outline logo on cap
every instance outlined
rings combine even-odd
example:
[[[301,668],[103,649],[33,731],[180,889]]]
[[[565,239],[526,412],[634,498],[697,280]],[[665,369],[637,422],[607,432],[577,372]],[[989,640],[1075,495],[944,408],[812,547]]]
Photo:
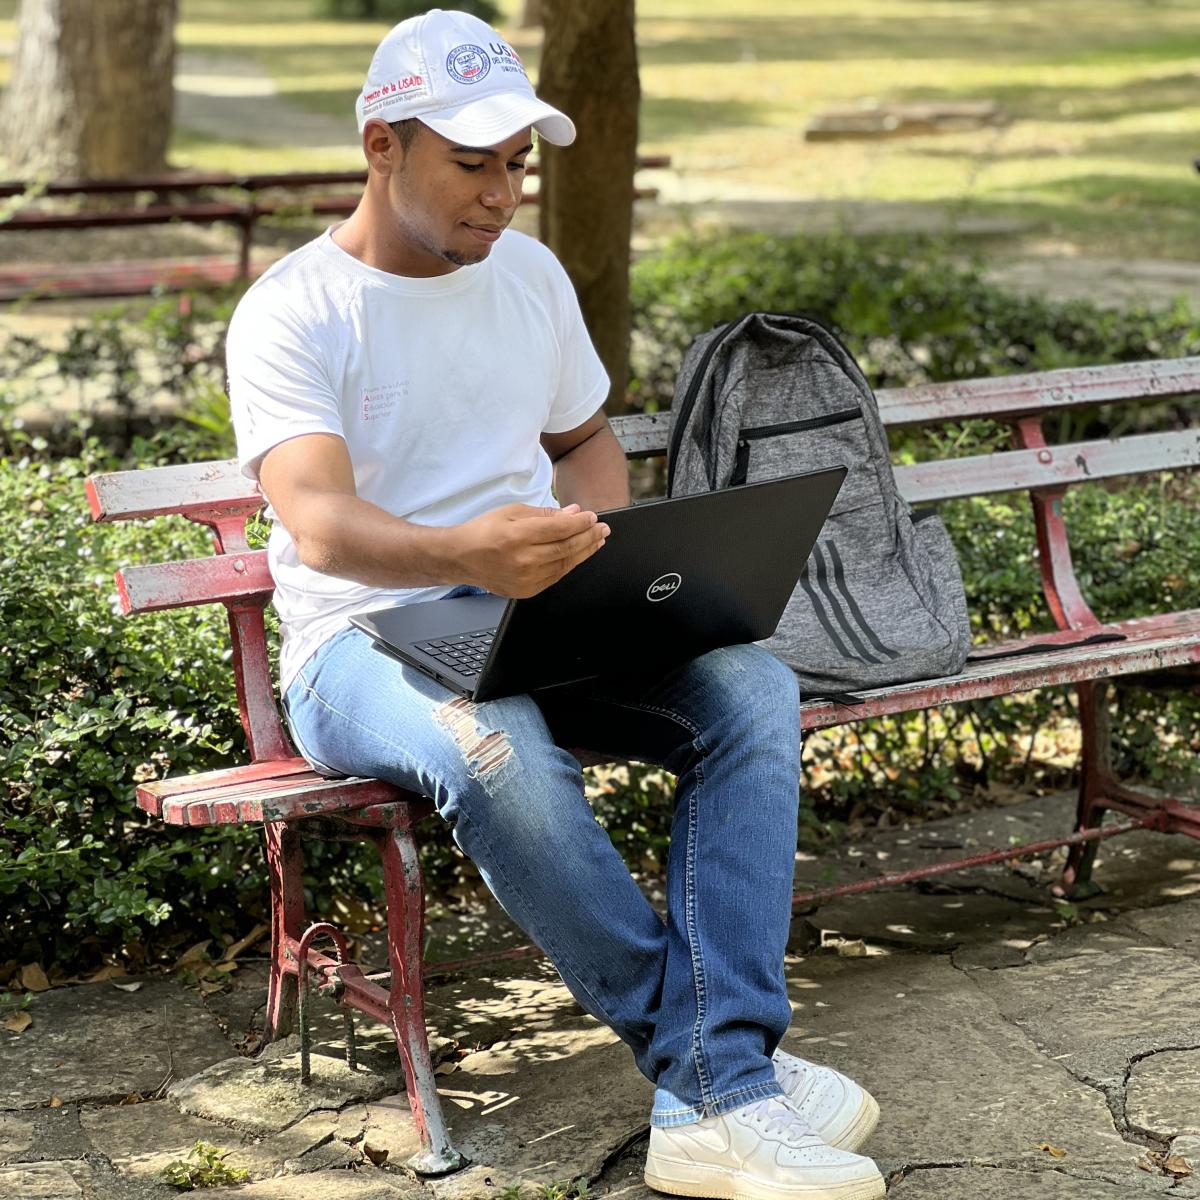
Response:
[[[446,67],[451,77],[463,84],[473,84],[482,80],[489,73],[492,61],[481,47],[471,44],[464,44],[451,51],[447,58]]]
[[[682,583],[681,576],[677,573],[669,573],[659,577],[649,587],[646,593],[647,599],[654,603],[667,599],[677,591]]]

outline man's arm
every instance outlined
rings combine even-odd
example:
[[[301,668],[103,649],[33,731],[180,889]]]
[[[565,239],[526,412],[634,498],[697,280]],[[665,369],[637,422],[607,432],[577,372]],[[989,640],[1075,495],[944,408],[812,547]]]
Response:
[[[600,511],[628,506],[630,502],[629,476],[624,453],[602,409],[587,421],[571,430],[562,433],[541,435],[541,443],[554,465],[555,492],[561,504],[577,504],[584,510]]]
[[[513,503],[456,526],[442,528],[419,525],[399,518],[356,496],[352,466],[344,440],[333,434],[305,434],[278,444],[264,455],[259,474],[262,489],[277,516],[292,537],[302,563],[314,570],[375,586],[395,588],[470,583],[502,596],[525,597],[541,591],[600,548],[609,531],[591,511],[544,509]]]

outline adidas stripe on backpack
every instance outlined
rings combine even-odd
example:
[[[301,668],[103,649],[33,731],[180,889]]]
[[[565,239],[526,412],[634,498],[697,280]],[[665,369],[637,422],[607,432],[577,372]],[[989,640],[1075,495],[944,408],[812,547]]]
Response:
[[[961,672],[971,644],[961,575],[951,541],[939,517],[931,511],[915,514],[896,489],[885,433],[871,389],[851,355],[828,329],[808,318],[785,314],[751,313],[696,338],[685,356],[672,406],[668,445],[668,496],[679,496],[844,464],[849,472],[775,635],[762,644],[796,671],[803,693],[818,696]]]

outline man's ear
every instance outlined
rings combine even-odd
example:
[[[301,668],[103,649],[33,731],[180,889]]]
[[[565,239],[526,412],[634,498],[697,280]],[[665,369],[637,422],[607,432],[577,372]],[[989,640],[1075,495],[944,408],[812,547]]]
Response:
[[[389,175],[398,169],[403,152],[389,126],[383,120],[369,120],[364,128],[362,136],[363,151],[370,170],[378,174]]]

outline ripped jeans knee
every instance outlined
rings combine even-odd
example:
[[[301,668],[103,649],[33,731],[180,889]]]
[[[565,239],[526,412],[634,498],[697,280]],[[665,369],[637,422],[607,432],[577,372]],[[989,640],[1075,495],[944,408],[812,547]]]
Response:
[[[457,697],[437,707],[433,713],[434,720],[450,733],[469,770],[479,779],[486,779],[514,758],[514,751],[509,733],[504,730],[488,731],[481,727],[479,720],[479,706],[465,698]]]

